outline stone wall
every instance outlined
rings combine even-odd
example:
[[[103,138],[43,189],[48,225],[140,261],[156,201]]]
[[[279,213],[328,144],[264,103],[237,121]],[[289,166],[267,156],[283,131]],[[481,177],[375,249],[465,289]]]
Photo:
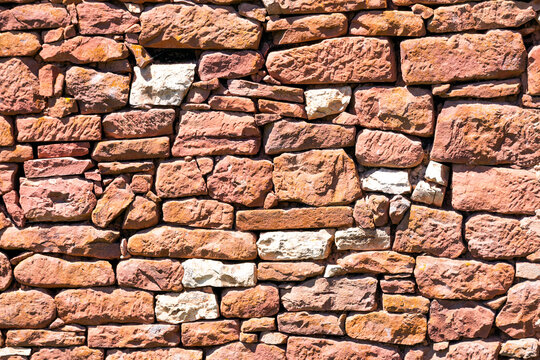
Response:
[[[540,311],[540,1],[385,0],[237,0],[153,1],[0,0],[0,359],[21,360],[442,360],[539,359]]]

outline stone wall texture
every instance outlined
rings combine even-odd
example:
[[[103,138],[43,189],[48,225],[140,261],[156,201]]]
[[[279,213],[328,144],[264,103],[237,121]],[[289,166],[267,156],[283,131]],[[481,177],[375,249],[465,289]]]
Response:
[[[540,1],[486,0],[253,0],[0,0],[0,360],[540,360]]]

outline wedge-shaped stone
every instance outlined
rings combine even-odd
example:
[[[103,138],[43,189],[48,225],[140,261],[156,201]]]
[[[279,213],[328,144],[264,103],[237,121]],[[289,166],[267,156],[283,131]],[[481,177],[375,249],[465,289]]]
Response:
[[[175,325],[157,324],[149,325],[110,325],[92,326],[88,328],[88,346],[95,348],[146,348],[174,346],[180,344],[179,326]]]
[[[286,210],[281,209],[259,210],[238,211],[236,217],[236,225],[239,230],[271,230],[315,228],[348,227],[353,226],[352,208],[341,206],[336,207],[304,208],[294,208]]]
[[[99,62],[107,62],[127,58],[129,54],[125,45],[109,38],[97,36],[93,37],[77,36],[59,43],[51,44],[44,44],[39,56],[46,62],[69,62],[77,64],[85,64]]]
[[[37,4],[32,4],[16,6],[10,9],[2,9],[0,12],[0,30],[21,30],[42,29],[63,27],[69,25],[70,21],[69,13],[63,5],[47,3],[35,3]]]
[[[0,194],[5,194],[14,190],[14,186],[16,182],[16,177],[18,170],[17,164],[2,164],[0,167]]]
[[[274,44],[278,45],[299,43],[325,39],[340,36],[346,34],[347,30],[347,17],[343,14],[335,13],[326,15],[313,15],[283,18],[275,20],[271,20],[266,23],[266,32],[272,32]]]
[[[182,324],[182,344],[185,346],[213,346],[227,343],[239,340],[240,330],[239,322],[236,320],[222,320],[220,321],[204,321],[192,323],[186,323]]]
[[[413,272],[415,262],[414,258],[409,256],[390,251],[366,251],[350,254],[338,259],[337,263],[347,272],[356,273],[370,273],[377,274],[381,273],[388,274],[409,273]]]
[[[329,13],[336,12],[353,11],[367,9],[374,9],[386,7],[386,0],[360,0],[356,1],[342,0],[324,0],[315,2],[308,0],[264,0],[263,2],[266,7],[269,14],[291,14],[314,13]]]
[[[110,263],[106,261],[69,261],[54,257],[37,254],[23,260],[14,268],[14,278],[21,284],[35,287],[54,288],[86,287],[114,285],[115,277],[113,269]]]
[[[38,64],[33,59],[27,58],[8,58],[0,60],[0,114],[5,115],[26,114],[37,113],[43,110],[45,106],[45,102],[39,93]]]
[[[80,289],[66,290],[62,291],[56,295],[55,300],[59,317],[66,323],[70,324],[91,325],[97,325],[109,323],[152,323],[154,319],[153,296],[148,292],[115,288],[97,288],[95,289]]]
[[[280,332],[302,335],[327,335],[344,336],[344,316],[329,314],[309,313],[304,311],[302,312],[288,312],[279,314],[277,317],[278,328]]]
[[[116,350],[108,351],[107,354],[106,360],[174,360],[178,359],[187,360],[203,360],[203,352],[200,350],[188,350],[176,347],[178,348],[164,348],[158,349],[136,350]]]
[[[262,84],[244,80],[230,80],[227,84],[229,92],[233,95],[244,96],[258,98],[266,98],[289,102],[297,102],[302,103],[304,100],[304,91],[300,88],[281,86]]]
[[[540,183],[534,171],[516,169],[481,166],[453,165],[453,169],[451,202],[454,209],[464,211],[487,211],[508,214],[534,214],[535,210],[540,209]]]
[[[134,255],[157,257],[190,258],[201,258],[227,260],[248,260],[255,259],[257,255],[256,238],[252,233],[222,230],[188,229],[179,227],[161,226],[146,231],[140,232],[130,237],[128,241],[128,251]]]
[[[347,335],[353,338],[363,340],[404,345],[414,345],[423,342],[425,339],[427,328],[427,321],[426,317],[420,314],[394,314],[383,311],[379,311],[366,314],[358,314],[347,317],[345,326]]]
[[[360,250],[364,251],[375,250],[385,250],[390,248],[391,238],[390,227],[371,229],[366,229],[359,227],[337,230],[335,236],[335,243],[338,250]]]
[[[20,117],[16,119],[17,137],[17,141],[22,142],[37,142],[60,141],[76,141],[101,140],[101,120],[99,116],[91,115],[77,115],[72,117],[60,118],[45,116],[37,118],[35,117]]]
[[[196,321],[202,319],[217,319],[219,316],[219,309],[216,297],[212,292],[189,290],[179,293],[168,293],[160,295],[156,295],[156,305],[155,309],[156,315],[156,319],[161,322],[176,324]]]
[[[180,120],[179,131],[172,149],[172,155],[181,157],[186,156],[203,155],[255,155],[258,151],[260,144],[260,132],[255,124],[254,116],[243,113],[235,112],[207,111],[182,111],[180,114]]]
[[[525,109],[516,106],[482,103],[460,102],[447,102],[438,116],[434,142],[430,158],[436,161],[469,164],[491,165],[514,164],[523,167],[530,167],[540,163],[540,110],[534,109]]]
[[[507,0],[498,1],[485,1],[474,4],[474,3],[455,5],[446,7],[439,7],[434,10],[434,15],[430,20],[427,27],[430,32],[438,33],[447,32],[459,32],[473,30],[484,30],[509,27],[518,27],[535,18],[535,12],[532,5],[527,3]]]
[[[410,11],[399,11],[393,10],[391,11],[385,11],[363,12],[358,13],[351,21],[350,34],[354,35],[373,36],[424,36],[426,32],[422,17]]]
[[[138,139],[126,140],[118,140],[102,141],[96,144],[92,154],[92,158],[97,161],[135,160],[161,158],[165,158],[169,156],[169,150],[170,146],[168,137],[159,137],[155,138]]]
[[[349,276],[347,277],[319,278],[306,281],[290,288],[284,288],[280,290],[281,298],[281,302],[287,311],[371,311],[377,308],[376,298],[377,288],[377,279],[369,276]]]
[[[201,200],[193,198],[193,199],[178,201],[168,201],[164,203],[162,207],[163,215],[163,221],[181,225],[185,225],[195,227],[222,229],[232,229],[234,218],[234,208],[232,205],[213,200]]]
[[[274,159],[273,181],[277,198],[282,201],[296,201],[315,206],[349,204],[361,195],[360,183],[357,171],[353,160],[343,150],[339,150],[313,150],[296,154],[283,154]]]
[[[287,359],[294,360],[325,360],[333,357],[337,359],[353,359],[356,357],[363,360],[399,360],[401,357],[397,349],[382,345],[376,345],[364,343],[360,343],[349,341],[337,341],[319,338],[297,337],[292,337],[288,339],[287,348]]]
[[[0,293],[0,328],[4,329],[17,328],[42,328],[47,326],[56,318],[56,310],[55,303],[52,297],[41,291],[35,290],[19,290],[15,291],[4,292]]]
[[[462,226],[462,215],[452,211],[447,211],[425,207],[424,206],[412,205],[409,214],[402,220],[397,229],[393,246],[393,250],[400,252],[422,253],[426,253],[437,256],[455,258],[461,255],[466,249],[462,242],[461,230]]]
[[[216,360],[239,359],[278,360],[286,360],[285,351],[278,346],[263,344],[265,343],[255,344],[248,344],[240,342],[236,342],[220,347],[208,353],[206,357],[207,360]]]
[[[142,30],[139,39],[140,44],[147,47],[168,48],[215,49],[257,49],[262,33],[262,27],[258,22],[241,17],[232,7],[221,7],[210,5],[202,5],[191,3],[171,4],[159,5],[143,12],[140,18]]]
[[[180,105],[183,99],[187,93],[194,79],[196,63],[187,63],[183,64],[156,64],[150,65],[144,68],[134,67],[134,79],[131,85],[130,100],[130,105],[134,106],[149,105]]]
[[[264,145],[265,153],[270,154],[279,154],[285,152],[298,151],[314,149],[340,148],[353,146],[355,139],[355,128],[351,126],[344,126],[329,124],[315,124],[302,121],[296,121],[284,120],[268,124],[264,130]]]
[[[222,293],[222,297],[220,309],[223,317],[230,318],[259,318],[267,316],[273,316],[278,313],[280,305],[278,288],[273,285],[258,285],[254,287],[246,289],[232,289],[226,290]]]
[[[315,260],[324,259],[329,256],[334,237],[335,230],[322,229],[318,231],[303,231],[267,232],[261,233],[257,242],[258,253],[260,258],[264,260]]]
[[[511,259],[517,257],[523,257],[540,250],[540,219],[536,217],[526,217],[519,220],[514,218],[489,214],[477,214],[470,217],[465,224],[465,237],[469,250],[473,256],[488,260],[499,259]]]
[[[58,253],[76,256],[80,256],[107,259],[114,259],[120,257],[120,253],[119,244],[114,242],[119,238],[119,233],[115,231],[98,229],[92,226],[86,225],[60,225],[56,226],[46,225],[41,225],[19,229],[15,227],[10,227],[4,230],[0,236],[0,248],[12,250],[19,249],[47,253]]]
[[[496,326],[505,333],[514,338],[532,337],[537,338],[540,336],[540,323],[538,320],[540,317],[540,281],[527,281],[515,285],[508,290],[508,297],[506,303],[499,313],[496,319]]]
[[[146,111],[138,110],[125,111],[109,114],[104,117],[102,122],[104,134],[108,137],[117,139],[149,137],[168,135],[173,133],[173,124],[175,117],[175,113],[174,109],[151,109]]]
[[[427,37],[420,39],[410,39],[401,42],[401,68],[405,84],[430,84],[471,80],[496,79],[506,78],[518,75],[525,70],[526,54],[522,38],[519,33],[501,30],[491,30],[484,34],[461,34],[437,37]]]
[[[41,44],[38,35],[34,33],[16,32],[0,32],[0,57],[29,56],[35,55],[41,49]]]
[[[124,178],[119,177],[115,179],[108,185],[100,199],[99,199],[95,208],[92,212],[92,221],[95,225],[103,228],[106,227],[126,209],[134,199],[135,195],[129,185]]]
[[[14,347],[32,347],[55,346],[70,346],[83,345],[87,342],[85,336],[74,332],[65,331],[33,330],[28,329],[24,330],[11,330],[6,333],[6,345]]]
[[[256,272],[256,267],[255,263],[245,263],[225,264],[219,261],[202,259],[190,259],[183,262],[182,265],[184,268],[184,276],[182,280],[183,285],[188,288],[192,288],[209,286],[216,287],[246,287],[253,286],[257,283]]]
[[[376,169],[369,170],[362,174],[362,190],[375,191],[391,194],[403,194],[411,192],[411,185],[409,179],[409,175],[408,171],[383,168],[374,168]]]
[[[389,41],[384,39],[361,37],[345,37],[341,38],[324,40],[320,43],[284,50],[270,52],[267,57],[266,66],[270,75],[282,83],[291,84],[317,84],[363,82],[390,82],[395,81],[396,77],[395,55]]]
[[[54,222],[63,221],[78,221],[88,219],[97,202],[96,198],[93,192],[93,182],[77,178],[63,178],[58,177],[39,180],[22,179],[19,192],[20,196],[20,204],[26,219],[30,221],[50,221]]]
[[[491,263],[469,260],[457,260],[440,258],[425,256],[420,256],[416,258],[416,266],[414,273],[420,293],[428,298],[474,300],[488,300],[505,293],[511,287],[514,277],[514,269],[512,265],[505,263]]]
[[[118,284],[121,286],[132,287],[152,291],[181,291],[183,288],[182,282],[183,272],[183,268],[180,261],[168,259],[154,260],[132,258],[118,263],[116,270]]]

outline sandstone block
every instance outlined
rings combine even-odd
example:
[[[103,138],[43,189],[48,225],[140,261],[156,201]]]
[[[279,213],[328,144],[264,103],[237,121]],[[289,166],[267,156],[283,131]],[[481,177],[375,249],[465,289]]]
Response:
[[[175,111],[172,109],[151,109],[147,111],[135,110],[112,113],[105,116],[102,122],[104,134],[108,137],[119,139],[132,138],[151,137],[173,134],[173,124],[175,117]]]
[[[117,177],[106,188],[101,198],[99,199],[95,208],[92,212],[92,222],[96,225],[103,228],[106,227],[128,207],[133,200],[135,196],[129,185],[123,177]]]
[[[200,350],[188,350],[180,348],[162,348],[160,349],[134,350],[116,350],[108,351],[107,354],[106,360],[174,360],[178,359],[187,360],[203,360],[203,352]]]
[[[532,337],[537,338],[540,336],[540,324],[538,320],[540,316],[540,281],[525,281],[511,287],[508,291],[508,297],[506,303],[497,316],[496,321],[496,326],[505,333],[514,338]]]
[[[345,317],[342,315],[311,313],[304,312],[290,312],[282,313],[277,316],[278,328],[280,332],[301,335],[327,335],[344,336],[344,323]]]
[[[218,287],[246,287],[253,286],[257,283],[256,270],[256,265],[253,263],[247,263],[225,264],[219,261],[202,259],[188,259],[182,263],[184,270],[184,275],[182,282],[185,287],[192,288],[209,286]]]
[[[61,141],[76,141],[101,140],[101,120],[99,116],[91,115],[77,115],[64,118],[59,118],[47,116],[38,117],[19,117],[16,119],[17,137],[17,141],[22,142],[38,142]]]
[[[396,360],[401,359],[399,352],[394,348],[383,345],[376,345],[364,343],[360,343],[349,341],[338,341],[318,338],[298,337],[290,337],[287,346],[287,359],[296,360],[323,360],[333,357],[347,359],[354,359],[354,357],[365,360]]]
[[[245,50],[241,51],[210,51],[202,53],[198,65],[198,74],[201,80],[205,81],[217,78],[227,78],[225,79],[241,78],[255,73],[260,70],[264,64],[264,58],[256,51]]]
[[[532,95],[540,95],[540,72],[538,64],[540,63],[540,46],[536,46],[531,49],[528,55],[527,78],[527,92]]]
[[[179,326],[175,325],[154,324],[148,325],[104,325],[88,327],[88,346],[98,348],[145,348],[175,346],[180,343]]]
[[[12,268],[9,259],[4,253],[0,253],[0,291],[3,291],[7,289],[11,283],[12,279]]]
[[[162,208],[164,221],[176,224],[197,227],[219,229],[231,229],[233,225],[234,211],[234,206],[214,200],[201,200],[193,198],[193,199],[173,201],[168,201],[164,203]]]
[[[265,0],[263,2],[269,14],[291,14],[314,13],[325,13],[362,10],[367,9],[373,9],[384,8],[386,5],[386,1],[382,0],[369,1],[363,0],[352,2],[345,0],[325,0],[314,3],[308,0]]]
[[[342,112],[346,109],[351,99],[352,92],[350,86],[340,86],[342,87],[324,88],[319,88],[309,89],[304,92],[306,103],[306,110],[308,119],[315,119]]]
[[[109,3],[93,2],[84,2],[77,4],[76,8],[79,24],[79,33],[86,35],[109,34],[123,34],[129,32],[132,27],[138,23],[138,17],[132,14],[124,8]]]
[[[84,345],[86,341],[86,337],[75,332],[42,330],[34,330],[27,329],[23,330],[11,330],[6,333],[6,345],[16,347],[32,347],[55,346],[71,346]]]
[[[264,260],[318,260],[327,258],[330,253],[335,231],[323,229],[318,231],[297,231],[275,232],[265,232],[261,233],[257,242],[258,256]]]
[[[363,252],[353,253],[337,260],[338,265],[342,267],[345,271],[353,273],[368,273],[377,274],[381,273],[388,274],[409,273],[413,272],[415,262],[414,258],[409,256],[400,254],[392,251],[367,251]]]
[[[211,360],[225,360],[235,358],[245,359],[272,360],[284,360],[286,359],[284,350],[276,346],[261,344],[246,344],[238,342],[237,342],[220,347],[208,353],[206,359]]]
[[[0,59],[0,95],[0,114],[7,115],[38,113],[44,109],[45,103],[39,93],[38,66],[36,62],[32,59],[26,58],[7,58],[5,59]]]
[[[0,32],[0,57],[30,56],[35,55],[40,50],[41,46],[40,40],[35,33],[15,32]]]
[[[421,296],[409,296],[397,294],[383,294],[382,296],[383,310],[394,313],[413,313],[426,314],[429,312],[430,300]]]
[[[279,292],[277,287],[273,285],[257,285],[256,287],[240,290],[232,289],[226,290],[222,293],[222,297],[220,309],[223,317],[230,318],[250,318],[270,316],[276,315],[279,310]]]
[[[129,53],[125,45],[107,37],[96,36],[92,37],[81,36],[77,36],[61,42],[52,44],[43,44],[43,47],[39,54],[42,59],[47,62],[70,62],[76,64],[85,64],[99,62],[106,62],[123,59],[127,58]]]
[[[403,194],[411,192],[411,185],[409,179],[409,172],[405,170],[399,170],[382,168],[369,170],[362,174],[361,184],[363,190],[383,192],[389,194]]]
[[[373,36],[406,36],[411,37],[424,36],[426,32],[422,18],[412,12],[392,10],[390,11],[360,12],[352,19],[350,29],[350,34],[354,35]]]
[[[269,20],[266,24],[266,32],[272,32],[273,40],[273,44],[278,45],[300,43],[336,37],[346,34],[347,30],[347,18],[344,14],[334,13],[333,14],[313,15],[290,17],[274,20]]]
[[[35,290],[18,290],[14,291],[2,292],[0,295],[0,328],[4,329],[17,328],[28,328],[30,329],[43,328],[49,325],[56,317],[56,308],[55,303],[52,297],[41,291]]]
[[[61,158],[54,158],[52,159],[42,159],[25,161],[23,166],[24,168],[24,173],[26,178],[37,178],[76,175],[82,175],[84,172],[93,167],[93,162],[89,159]]]
[[[212,292],[196,291],[191,290],[178,293],[172,293],[156,295],[156,305],[155,303],[156,319],[159,321],[174,324],[196,321],[202,319],[215,319],[219,317],[219,309],[216,297]]]
[[[198,195],[203,195],[207,193],[207,189],[206,184],[201,172],[198,167],[196,161],[173,160],[160,163],[157,171],[156,180],[156,187],[157,195],[163,198],[168,198]]]
[[[390,248],[391,237],[390,234],[390,227],[371,229],[366,229],[359,227],[354,228],[350,228],[336,231],[335,236],[335,242],[337,250],[360,250],[364,251],[375,250],[385,250]]]
[[[223,320],[219,321],[207,321],[192,323],[182,323],[182,344],[189,347],[194,346],[212,346],[224,344],[235,341],[238,341],[240,333],[239,328],[239,322],[236,320]]]
[[[182,279],[184,271],[180,261],[165,259],[159,260],[137,259],[129,259],[118,263],[116,270],[118,284],[121,286],[132,287],[152,291],[181,291],[183,288],[182,283]]]
[[[308,278],[322,275],[325,267],[315,262],[258,262],[257,276],[260,281],[266,280],[271,281],[302,281]]]
[[[257,83],[244,80],[229,80],[227,84],[229,92],[234,95],[258,98],[267,98],[280,101],[295,102],[303,103],[304,99],[304,92],[302,89],[298,88],[283,86],[270,85]]]
[[[169,150],[170,146],[168,137],[158,137],[156,138],[135,139],[125,140],[118,140],[102,141],[96,144],[92,153],[92,159],[99,161],[133,160],[164,158],[169,157]]]

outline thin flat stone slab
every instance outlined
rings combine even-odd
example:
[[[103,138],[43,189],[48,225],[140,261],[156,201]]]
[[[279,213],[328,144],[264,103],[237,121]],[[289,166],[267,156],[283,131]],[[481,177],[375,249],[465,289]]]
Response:
[[[323,0],[319,1],[303,0],[264,0],[263,2],[267,10],[269,15],[282,14],[295,14],[318,13],[328,13],[354,11],[368,9],[377,9],[386,7],[388,1],[384,0],[357,0],[353,1],[347,0]]]
[[[332,358],[337,359],[351,359],[374,360],[400,360],[401,358],[398,349],[390,346],[361,343],[350,341],[338,341],[320,338],[298,337],[289,337],[287,344],[287,360],[327,360]]]

